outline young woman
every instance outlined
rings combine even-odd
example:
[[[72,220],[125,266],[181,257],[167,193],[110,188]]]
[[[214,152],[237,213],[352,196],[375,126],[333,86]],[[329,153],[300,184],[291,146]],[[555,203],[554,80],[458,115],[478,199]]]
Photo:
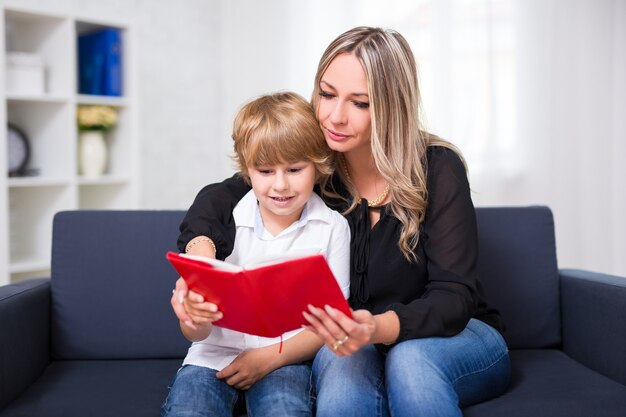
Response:
[[[487,307],[476,268],[478,249],[476,219],[463,159],[453,145],[425,131],[420,124],[420,97],[414,57],[405,39],[395,31],[359,26],[344,33],[331,43],[321,58],[315,80],[312,101],[328,145],[333,151],[336,173],[321,187],[326,203],[345,214],[351,229],[351,305],[354,310],[352,319],[332,309],[310,308],[304,315],[325,344],[315,358],[313,369],[317,392],[317,415],[392,416],[461,416],[461,408],[497,396],[507,388],[510,370],[508,351],[500,332],[504,329],[498,312]],[[228,209],[247,191],[241,179],[236,177],[202,189],[181,225],[180,248],[196,236],[211,237],[220,258],[231,251],[234,232]],[[215,257],[212,246],[208,244],[198,252]]]

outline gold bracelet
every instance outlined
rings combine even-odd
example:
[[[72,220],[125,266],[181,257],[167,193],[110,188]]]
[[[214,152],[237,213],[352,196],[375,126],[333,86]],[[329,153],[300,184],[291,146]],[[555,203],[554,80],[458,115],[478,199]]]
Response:
[[[205,236],[198,236],[190,241],[187,245],[185,249],[185,253],[188,253],[197,243],[205,241],[208,241],[214,251],[214,254],[217,255],[217,250],[213,240]]]

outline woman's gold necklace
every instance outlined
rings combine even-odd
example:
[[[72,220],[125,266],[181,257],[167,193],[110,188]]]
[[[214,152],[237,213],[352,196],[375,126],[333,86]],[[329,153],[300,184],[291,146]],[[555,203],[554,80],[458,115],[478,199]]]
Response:
[[[390,187],[388,183],[387,183],[384,190],[378,195],[377,195],[375,199],[371,200],[367,200],[367,203],[368,207],[375,207],[385,200],[389,193],[390,189]],[[351,178],[348,171],[347,167],[344,163],[344,171],[346,176],[348,180],[352,182]]]

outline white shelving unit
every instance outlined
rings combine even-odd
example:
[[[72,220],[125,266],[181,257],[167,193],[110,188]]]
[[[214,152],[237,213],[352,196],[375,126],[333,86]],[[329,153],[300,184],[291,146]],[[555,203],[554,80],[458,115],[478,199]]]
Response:
[[[133,96],[134,82],[132,75],[132,27],[126,22],[102,22],[93,19],[64,15],[55,15],[48,12],[1,5],[0,33],[2,48],[0,55],[0,125],[5,126],[10,123],[19,127],[29,139],[31,154],[28,168],[32,175],[20,177],[9,177],[7,165],[7,135],[5,127],[0,129],[0,266],[0,285],[35,276],[49,275],[53,215],[59,211],[78,209],[131,209],[137,207],[137,157],[138,139],[135,126],[136,107]],[[120,29],[122,36],[123,97],[78,95],[77,56],[77,39],[80,34],[108,27]],[[107,174],[95,179],[82,177],[78,172],[78,135],[75,118],[77,105],[101,104],[113,106],[118,110],[119,120],[117,127],[107,134],[109,157]],[[6,54],[13,51],[39,54],[43,58],[46,70],[46,88],[43,94],[22,94],[6,93]]]

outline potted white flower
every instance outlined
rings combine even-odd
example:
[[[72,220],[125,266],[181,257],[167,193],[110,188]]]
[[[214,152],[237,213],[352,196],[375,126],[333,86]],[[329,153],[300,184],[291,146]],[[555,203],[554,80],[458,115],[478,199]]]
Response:
[[[79,132],[79,173],[85,177],[96,178],[104,174],[106,170],[108,159],[108,151],[105,138],[105,134],[116,126],[118,118],[117,110],[111,106],[97,105],[82,105],[77,108],[77,124]]]

